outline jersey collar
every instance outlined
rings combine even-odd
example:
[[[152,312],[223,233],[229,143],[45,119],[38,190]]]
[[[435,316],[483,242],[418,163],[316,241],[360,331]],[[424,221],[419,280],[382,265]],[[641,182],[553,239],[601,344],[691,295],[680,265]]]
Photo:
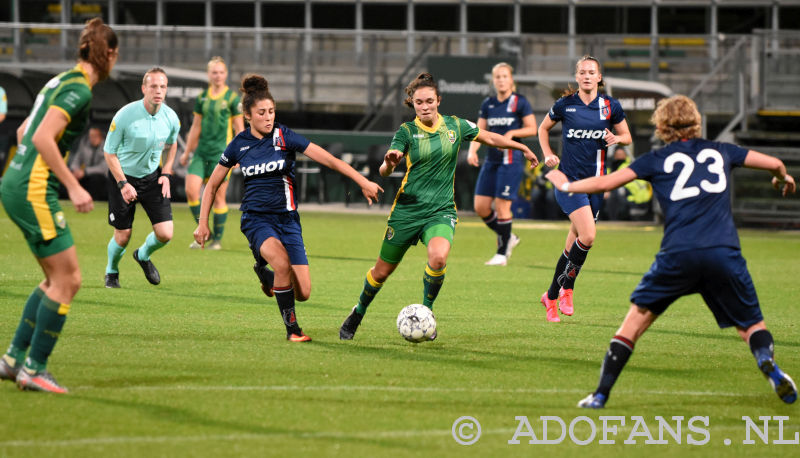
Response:
[[[87,82],[87,84],[91,89],[92,87],[91,81],[88,74],[79,63],[72,69],[79,72],[83,75]]]
[[[419,128],[428,133],[434,133],[438,130],[440,126],[443,121],[443,118],[441,114],[437,113],[438,118],[436,123],[432,127],[428,127],[423,124],[418,117],[415,117],[414,124]]]
[[[212,87],[213,86],[209,85],[208,94],[209,99],[214,100],[216,100],[220,98],[227,92],[228,88],[227,84],[223,86],[222,89],[217,95],[213,96],[212,93]]]

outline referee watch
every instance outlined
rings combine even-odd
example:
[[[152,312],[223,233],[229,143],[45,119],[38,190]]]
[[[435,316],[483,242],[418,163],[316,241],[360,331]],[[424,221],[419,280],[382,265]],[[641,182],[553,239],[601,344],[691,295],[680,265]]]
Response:
[[[124,188],[123,187],[129,182],[126,180],[122,180],[117,182],[117,185],[120,190]]]

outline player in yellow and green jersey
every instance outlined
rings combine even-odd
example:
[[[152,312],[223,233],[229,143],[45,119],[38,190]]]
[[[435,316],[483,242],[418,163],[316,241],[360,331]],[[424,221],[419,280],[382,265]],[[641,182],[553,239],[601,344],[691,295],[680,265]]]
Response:
[[[396,268],[410,246],[422,241],[427,247],[427,263],[423,276],[423,304],[431,309],[444,281],[447,258],[453,242],[457,216],[454,200],[454,174],[461,142],[476,141],[493,147],[520,149],[535,168],[538,163],[537,158],[527,146],[497,134],[480,129],[472,122],[453,116],[441,116],[437,111],[441,100],[437,84],[429,73],[421,73],[405,89],[408,96],[404,103],[415,110],[416,118],[411,122],[404,123],[395,134],[380,170],[382,177],[391,174],[402,158],[406,159],[407,171],[392,207],[379,256],[375,266],[368,271],[358,302],[340,328],[340,340],[351,340],[362,320],[367,308],[386,280]]]
[[[0,196],[8,216],[20,229],[45,277],[33,291],[23,307],[21,319],[8,350],[0,359],[0,380],[15,381],[19,389],[60,393],[67,392],[45,368],[64,325],[71,302],[81,285],[81,275],[73,239],[58,200],[59,182],[65,186],[71,202],[80,214],[93,210],[93,199],[70,171],[65,162],[71,143],[81,134],[88,122],[93,85],[107,78],[118,57],[118,39],[113,30],[97,18],[88,21],[79,38],[78,63],[74,68],[58,75],[48,81],[36,97],[32,110],[17,131],[19,147],[6,172],[0,187]]]
[[[207,64],[209,87],[198,96],[195,102],[193,123],[188,134],[186,148],[179,160],[184,167],[189,162],[185,185],[188,204],[194,218],[198,221],[201,203],[200,199],[202,185],[207,182],[226,147],[233,137],[244,129],[244,125],[239,95],[225,84],[228,73],[224,60],[220,57],[213,57]],[[216,194],[213,206],[214,217],[213,228],[213,239],[207,248],[218,250],[222,247],[220,241],[223,235],[228,209],[225,197],[228,184],[228,175]],[[189,248],[200,248],[199,244],[193,241]],[[191,153],[195,154],[189,163]]]

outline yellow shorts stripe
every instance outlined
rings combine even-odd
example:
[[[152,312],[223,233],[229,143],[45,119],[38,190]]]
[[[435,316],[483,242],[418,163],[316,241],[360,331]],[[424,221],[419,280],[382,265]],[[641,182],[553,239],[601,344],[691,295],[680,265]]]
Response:
[[[57,235],[51,210],[46,200],[47,185],[50,169],[39,154],[32,168],[28,188],[27,199],[31,205],[38,223],[44,242],[53,239]]]

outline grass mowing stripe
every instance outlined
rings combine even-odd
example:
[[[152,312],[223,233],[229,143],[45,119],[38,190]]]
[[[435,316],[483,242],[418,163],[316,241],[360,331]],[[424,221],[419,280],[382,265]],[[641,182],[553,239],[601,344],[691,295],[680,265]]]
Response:
[[[72,392],[96,390],[109,391],[129,390],[134,391],[346,391],[422,392],[439,393],[461,392],[466,393],[522,394],[563,394],[586,393],[587,389],[541,388],[498,389],[488,388],[430,387],[408,386],[350,386],[346,385],[328,386],[311,386],[293,385],[271,386],[227,386],[223,385],[213,386],[195,385],[132,386],[116,387],[95,387],[90,385],[73,387]],[[764,393],[747,393],[696,391],[672,390],[643,390],[614,390],[615,395],[635,394],[689,396],[761,397]]]

